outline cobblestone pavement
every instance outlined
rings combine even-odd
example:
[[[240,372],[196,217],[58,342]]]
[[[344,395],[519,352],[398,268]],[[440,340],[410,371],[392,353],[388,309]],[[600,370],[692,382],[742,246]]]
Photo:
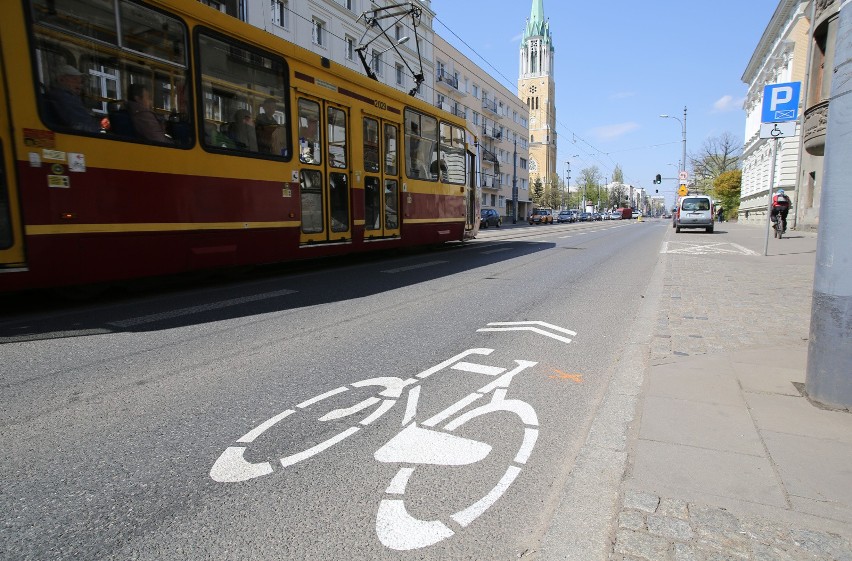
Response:
[[[697,236],[668,235],[666,239],[708,244],[725,240],[734,241],[758,254],[718,251],[700,255],[669,252],[664,257],[665,274],[662,297],[649,353],[651,365],[662,365],[686,356],[722,354],[745,349],[803,343],[808,338],[814,268],[814,234],[793,234],[801,239],[783,240],[784,246],[771,239],[770,257],[762,257],[762,230],[749,226],[720,225],[720,230],[730,229],[731,237],[714,236],[706,242]],[[636,490],[624,491],[614,527],[611,561],[727,561],[731,560],[778,561],[852,561],[852,544],[844,537],[831,533],[798,528],[752,515],[736,515],[720,507],[693,503]]]

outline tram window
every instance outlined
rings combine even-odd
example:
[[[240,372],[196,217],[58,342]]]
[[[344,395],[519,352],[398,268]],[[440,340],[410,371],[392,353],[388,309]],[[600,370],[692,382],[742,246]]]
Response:
[[[397,127],[386,123],[384,128],[385,164],[385,174],[390,175],[398,175],[398,158],[397,153],[398,137],[397,139],[398,131]]]
[[[364,168],[366,172],[379,172],[379,126],[377,120],[369,118],[363,118],[363,132]]]
[[[234,41],[206,32],[199,32],[198,45],[202,108],[201,114],[204,124],[204,146],[210,149],[250,155],[266,155],[288,159],[291,157],[287,103],[287,74],[285,61],[278,56],[255,50]]]
[[[323,230],[323,206],[322,175],[319,170],[305,169],[300,172],[300,181],[302,221],[302,232],[307,234],[314,233],[321,233]]]
[[[349,196],[348,175],[344,173],[334,172],[329,174],[329,195],[331,219],[331,230],[334,232],[345,232],[349,230]]]
[[[320,108],[319,103],[302,98],[298,100],[299,122],[299,158],[302,163],[314,164],[318,165],[322,163],[321,144]]]
[[[405,109],[405,136],[407,157],[406,162],[406,172],[408,177],[414,179],[437,180],[437,174],[433,175],[429,170],[431,163],[437,160],[438,150],[438,126],[437,119],[422,114],[410,109]]]
[[[441,123],[441,142],[440,165],[444,181],[455,184],[464,184],[466,175],[465,136],[464,129],[445,123]]]
[[[94,134],[108,139],[141,141],[188,147],[193,143],[190,102],[187,90],[186,27],[175,17],[125,1],[91,0],[33,0],[31,4],[35,53],[34,57],[41,115],[47,125],[55,129],[84,134]],[[126,94],[135,86],[135,91],[148,90],[148,97],[133,104]]]
[[[328,107],[328,128],[327,133],[328,143],[329,165],[336,168],[347,168],[347,140],[346,115],[344,111],[333,107]]]
[[[387,228],[392,229],[398,228],[398,202],[399,198],[398,193],[398,180],[385,179],[385,223]]]
[[[381,190],[379,178],[374,176],[367,176],[365,179],[365,230],[381,230]]]

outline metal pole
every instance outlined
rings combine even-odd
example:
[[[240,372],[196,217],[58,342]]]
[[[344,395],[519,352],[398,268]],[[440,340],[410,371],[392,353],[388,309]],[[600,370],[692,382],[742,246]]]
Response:
[[[771,219],[771,213],[772,199],[774,184],[774,180],[776,164],[776,158],[778,142],[779,138],[773,138],[770,151],[770,172],[767,199],[767,210],[765,236],[764,256],[768,256],[768,249]]]
[[[686,171],[686,126],[687,112],[687,108],[688,107],[684,106],[684,112],[682,126],[682,167],[681,171]]]
[[[518,199],[517,176],[517,136],[515,136],[514,141],[513,164],[513,173],[512,196],[512,204],[513,210],[512,223],[517,224],[518,208]]]
[[[852,235],[852,222],[848,215],[848,201],[852,191],[852,159],[848,158],[852,150],[852,54],[852,0],[846,0],[841,4],[836,41],[825,150],[824,179],[820,199],[820,211],[806,378],[806,391],[811,399],[827,406],[842,409],[852,409],[852,347],[849,343],[852,323],[852,245],[848,241]]]

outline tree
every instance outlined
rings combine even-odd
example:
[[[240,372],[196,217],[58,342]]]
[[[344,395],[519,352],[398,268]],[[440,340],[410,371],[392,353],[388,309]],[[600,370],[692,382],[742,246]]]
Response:
[[[561,196],[559,186],[559,179],[555,178],[548,182],[548,187],[547,206],[550,206],[552,208],[558,208],[560,203]]]
[[[624,177],[623,172],[620,165],[616,164],[613,173],[613,183],[624,184]]]
[[[705,140],[701,148],[697,154],[691,154],[689,158],[695,180],[695,184],[699,191],[712,194],[713,184],[716,178],[726,172],[738,169],[740,157],[742,152],[742,144],[736,140],[735,136],[728,132],[726,132],[716,137],[711,137]]]
[[[591,200],[595,197],[602,178],[598,169],[596,166],[592,166],[581,170],[580,175],[579,187],[585,194],[585,198],[587,202]]]
[[[612,186],[609,193],[608,205],[612,208],[621,207],[628,198],[627,188],[621,181]]]
[[[727,219],[735,216],[738,210],[739,206],[741,190],[742,172],[738,169],[725,172],[719,175],[715,180],[713,184],[713,191],[715,196],[721,203],[725,218]]]
[[[544,189],[542,181],[540,177],[536,177],[531,194],[531,198],[533,203],[535,207],[541,206],[544,193]]]

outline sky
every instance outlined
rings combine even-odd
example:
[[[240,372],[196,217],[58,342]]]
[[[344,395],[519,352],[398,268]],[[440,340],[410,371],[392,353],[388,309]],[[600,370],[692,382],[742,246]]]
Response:
[[[742,143],[745,132],[745,113],[742,107],[748,87],[740,80],[777,6],[778,0],[716,0],[712,3],[675,0],[580,2],[573,0],[544,0],[544,16],[549,19],[555,50],[555,72],[558,145],[557,171],[564,181],[566,161],[570,161],[572,186],[583,168],[597,166],[602,176],[610,178],[617,163],[624,173],[626,182],[664,196],[671,205],[677,185],[677,168],[682,154],[682,124],[675,119],[658,117],[664,113],[682,120],[686,105],[687,155],[699,152],[705,140],[729,132]],[[436,14],[434,30],[516,94],[520,43],[533,0],[432,0],[431,7]],[[652,181],[658,172],[665,178],[658,186]]]

